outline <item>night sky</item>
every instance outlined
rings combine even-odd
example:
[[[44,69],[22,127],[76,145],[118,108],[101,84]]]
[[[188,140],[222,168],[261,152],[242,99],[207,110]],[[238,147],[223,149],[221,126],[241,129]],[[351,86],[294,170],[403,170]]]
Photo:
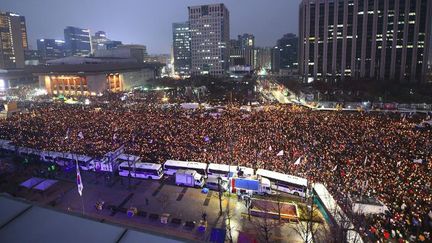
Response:
[[[26,17],[26,21],[31,48],[36,49],[36,38],[55,38],[64,39],[63,34],[64,27],[69,25],[91,29],[92,33],[101,30],[105,31],[110,39],[123,41],[125,43],[145,44],[150,54],[169,53],[172,40],[172,23],[186,21],[188,17],[187,6],[215,3],[225,3],[230,12],[230,36],[235,39],[238,34],[245,33],[251,33],[255,35],[257,46],[273,46],[278,38],[284,34],[291,32],[297,34],[298,30],[298,6],[301,0],[204,0],[83,0],[0,0],[0,10],[15,12]]]

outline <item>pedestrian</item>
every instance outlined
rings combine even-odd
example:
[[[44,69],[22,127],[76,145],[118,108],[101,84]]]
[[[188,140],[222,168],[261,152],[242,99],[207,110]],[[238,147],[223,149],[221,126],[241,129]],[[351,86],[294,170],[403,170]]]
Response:
[[[149,205],[149,201],[148,198],[145,198],[146,207],[147,206]]]

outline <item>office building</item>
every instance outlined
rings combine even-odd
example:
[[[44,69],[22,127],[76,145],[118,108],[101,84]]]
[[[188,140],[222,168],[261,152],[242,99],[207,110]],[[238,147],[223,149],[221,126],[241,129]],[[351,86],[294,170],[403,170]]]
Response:
[[[191,62],[192,64],[191,75],[203,75],[208,74],[218,76],[226,75],[229,64],[229,33],[229,12],[224,4],[211,4],[209,5],[205,5],[188,7],[189,15],[189,25],[191,33]]]
[[[246,66],[250,67],[255,68],[255,64],[256,60],[254,45],[255,40],[253,35],[249,34],[242,34],[244,35],[239,35],[237,40],[234,39],[230,40],[229,51],[229,66]]]
[[[352,79],[361,80],[367,79],[382,80],[389,80],[400,83],[407,82],[422,82],[427,72],[429,59],[431,27],[432,1],[426,0],[326,0],[316,1],[304,0],[300,5],[300,25],[299,29],[301,42],[299,58],[300,62],[299,69],[304,81],[312,81],[317,79],[334,80]]]
[[[189,22],[184,22],[182,23],[173,23],[172,27],[173,35],[173,50],[174,70],[175,74],[181,76],[190,76],[191,62],[191,37],[189,27]]]
[[[67,56],[88,56],[92,53],[92,49],[90,31],[89,29],[85,29],[74,27],[68,26],[64,31],[65,43]]]
[[[25,61],[25,66],[32,65],[39,65],[41,60],[41,58],[38,50],[32,50],[28,49],[24,51]]]
[[[107,35],[104,31],[97,31],[91,39],[92,45],[92,51],[93,55],[97,50],[106,50],[115,48],[121,45],[123,44],[121,43],[123,42],[119,41],[110,40]]]
[[[93,37],[92,35],[91,41],[92,45],[92,49],[93,53],[97,50],[107,50],[106,43],[110,41],[107,37],[105,32],[103,31],[97,31]]]
[[[240,48],[244,49],[249,48],[254,48],[255,46],[255,39],[254,35],[245,33],[242,35],[238,35],[238,39],[240,46]]]
[[[65,57],[66,54],[65,49],[65,41],[61,40],[53,39],[38,39],[37,42],[37,47],[39,54],[40,58],[45,61],[48,60],[60,58]]]
[[[284,35],[281,39],[277,40],[276,46],[272,49],[272,65],[273,63],[272,70],[274,72],[278,72],[282,69],[296,69],[298,65],[298,38],[295,34],[289,33]]]
[[[267,70],[271,69],[271,51],[272,49],[268,47],[263,47],[265,48],[256,48],[255,51],[255,57],[256,59],[255,64],[255,68],[261,69],[265,69]]]
[[[0,39],[1,43],[0,48],[0,69],[8,69],[23,68],[25,64],[25,55],[24,51],[28,48],[27,34],[25,18],[24,16],[21,16],[15,13],[5,12],[0,12]]]
[[[244,51],[241,47],[240,49],[240,44],[239,40],[233,39],[231,39],[229,43],[229,64],[230,66],[234,66],[245,65],[245,58]]]

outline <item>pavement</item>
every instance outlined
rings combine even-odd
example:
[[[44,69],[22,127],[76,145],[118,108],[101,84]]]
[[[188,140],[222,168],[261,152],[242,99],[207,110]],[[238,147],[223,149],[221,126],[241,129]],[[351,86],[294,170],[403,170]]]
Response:
[[[225,194],[222,198],[223,212],[220,216],[218,192],[212,190],[207,194],[200,193],[202,189],[175,186],[172,177],[165,177],[159,181],[136,179],[130,179],[131,187],[128,178],[114,177],[114,183],[107,184],[104,177],[93,172],[80,171],[84,187],[82,198],[78,193],[75,178],[75,171],[67,173],[61,172],[55,177],[60,181],[44,193],[22,188],[16,185],[32,177],[31,173],[22,173],[8,178],[0,187],[0,192],[7,192],[42,205],[47,205],[63,211],[79,214],[99,220],[122,225],[136,229],[170,235],[188,241],[194,241],[198,242],[209,241],[211,228],[224,228],[228,230],[227,235],[230,235],[235,243],[240,231],[251,234],[261,241],[263,236],[262,229],[263,219],[252,216],[249,220],[245,203],[233,195]],[[278,220],[268,219],[272,242],[302,242],[301,237],[295,231],[297,223],[286,222],[279,226]],[[162,224],[159,219],[155,220],[150,219],[149,214],[155,214],[159,217],[164,213],[170,214],[169,221],[173,218],[181,219],[182,225],[176,226],[172,223]],[[204,212],[207,216],[207,230],[203,232],[197,231],[198,226]],[[137,207],[138,215],[130,217],[124,212],[131,207]],[[195,221],[198,225],[193,229],[186,229],[183,224],[187,221]],[[96,201],[105,201],[104,208],[100,211],[95,208]],[[108,206],[123,208],[124,211],[111,211]]]

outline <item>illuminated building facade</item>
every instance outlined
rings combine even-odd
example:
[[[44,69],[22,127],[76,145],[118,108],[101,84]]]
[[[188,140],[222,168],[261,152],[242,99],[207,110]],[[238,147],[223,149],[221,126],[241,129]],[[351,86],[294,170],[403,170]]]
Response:
[[[0,69],[8,69],[23,68],[25,63],[25,59],[24,52],[28,47],[27,35],[25,17],[14,13],[6,12],[0,12]]]
[[[238,39],[240,46],[241,49],[252,48],[256,47],[255,46],[255,39],[254,35],[246,33],[245,33],[241,35],[238,35]]]
[[[299,24],[300,42],[299,69],[304,81],[310,81],[318,79],[330,80],[359,79],[393,80],[397,82],[422,82],[427,72],[430,48],[432,1],[428,0],[304,0],[300,5],[300,19]]]
[[[183,23],[173,23],[172,27],[173,31],[173,47],[174,67],[174,71],[176,75],[183,76],[190,76],[191,62],[191,40],[189,26],[188,21]]]
[[[246,66],[250,67],[255,68],[256,64],[256,58],[255,54],[256,54],[254,47],[255,43],[255,37],[251,34],[244,34],[242,35],[238,35],[238,40],[233,40],[235,39],[230,40],[229,51],[229,63],[230,67],[242,65],[240,66]]]
[[[65,41],[61,40],[53,39],[38,39],[37,42],[37,47],[39,54],[40,58],[43,60],[48,60],[60,58],[65,57]]]
[[[67,56],[88,56],[92,53],[92,49],[90,31],[89,29],[85,29],[69,26],[64,29],[65,44]]]
[[[273,72],[280,72],[280,70],[294,69],[298,69],[298,43],[299,39],[295,34],[289,33],[277,40],[276,45],[273,49],[273,69],[272,67]]]
[[[205,5],[188,7],[189,15],[189,26],[191,33],[191,75],[203,75],[207,74],[217,76],[225,76],[229,66],[229,33],[229,12],[224,4],[211,4],[209,5]]]
[[[156,78],[160,67],[152,64],[136,63],[99,63],[97,64],[58,65],[50,65],[41,67],[33,72],[39,77],[39,86],[47,91],[49,95],[83,96],[100,94],[106,92],[116,92],[127,91],[137,87],[145,85],[148,80]]]

